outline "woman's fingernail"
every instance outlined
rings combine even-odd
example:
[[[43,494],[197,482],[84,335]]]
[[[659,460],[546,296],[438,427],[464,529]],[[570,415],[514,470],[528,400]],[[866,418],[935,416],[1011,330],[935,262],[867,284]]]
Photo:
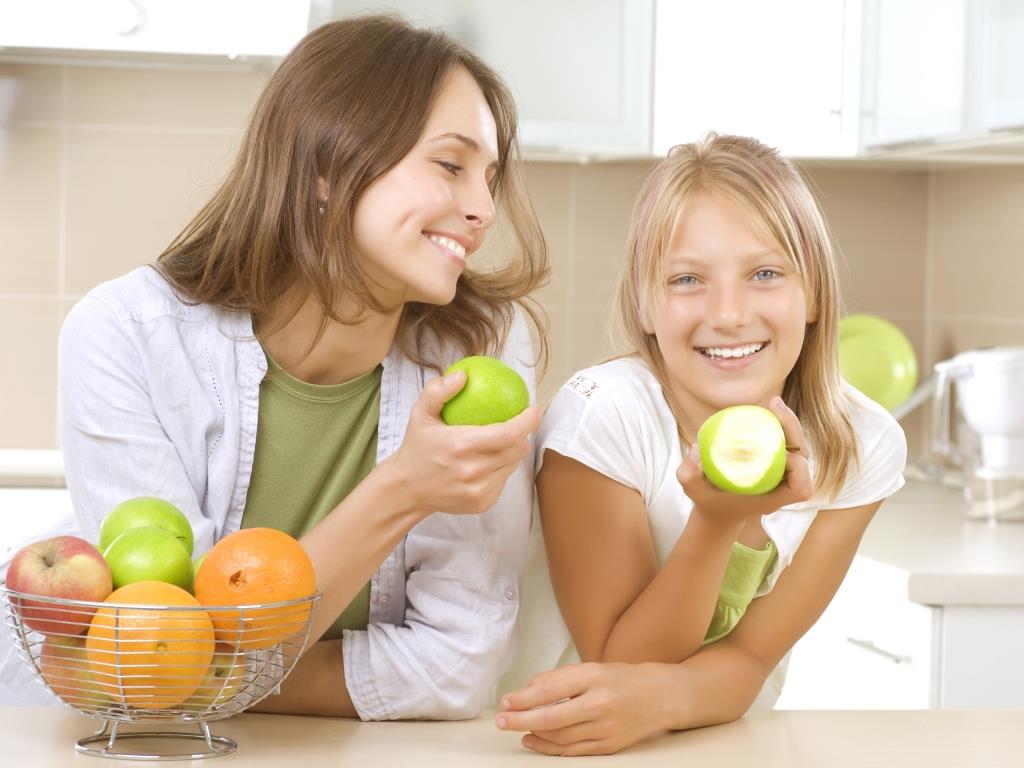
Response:
[[[507,725],[506,717],[499,715],[496,719],[496,724],[499,729],[505,729]]]
[[[503,710],[507,710],[511,708],[510,699],[507,697],[503,697],[501,700],[501,707]]]
[[[459,379],[461,372],[458,371],[445,377],[445,384],[452,385],[456,383]]]

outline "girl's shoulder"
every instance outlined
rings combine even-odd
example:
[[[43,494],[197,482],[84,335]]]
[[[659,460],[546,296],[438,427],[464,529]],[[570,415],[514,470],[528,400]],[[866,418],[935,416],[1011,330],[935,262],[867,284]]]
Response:
[[[594,412],[615,411],[627,413],[652,412],[656,414],[670,413],[659,383],[643,361],[636,357],[620,357],[577,371],[558,390],[548,410],[553,418],[563,411],[577,412],[586,411]]]
[[[880,441],[905,443],[905,435],[899,424],[889,411],[844,381],[843,391],[850,406],[851,422],[862,450],[869,449]]]

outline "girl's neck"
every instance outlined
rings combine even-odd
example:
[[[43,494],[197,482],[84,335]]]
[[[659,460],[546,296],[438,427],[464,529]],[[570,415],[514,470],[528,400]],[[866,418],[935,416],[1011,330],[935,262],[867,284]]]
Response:
[[[261,338],[264,348],[277,364],[300,380],[314,384],[337,384],[352,380],[374,369],[388,354],[396,335],[401,314],[400,310],[384,315],[367,311],[355,322],[348,325],[329,320],[320,338],[313,344],[323,319],[323,312],[312,297],[297,298],[293,296],[290,303],[286,297],[269,317],[256,319],[257,331],[267,329],[271,332]],[[288,317],[297,302],[298,310]]]

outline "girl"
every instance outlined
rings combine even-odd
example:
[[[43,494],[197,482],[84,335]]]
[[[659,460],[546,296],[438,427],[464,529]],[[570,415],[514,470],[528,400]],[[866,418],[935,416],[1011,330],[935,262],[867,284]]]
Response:
[[[124,498],[153,494],[177,504],[193,522],[198,554],[238,527],[273,526],[302,538],[323,594],[313,619],[312,644],[278,694],[263,701],[262,711],[349,716],[371,719],[474,717],[510,659],[532,503],[532,434],[540,420],[535,406],[502,425],[451,428],[439,420],[440,408],[464,386],[464,375],[437,376],[452,360],[467,354],[498,354],[532,383],[533,351],[524,318],[516,305],[547,278],[547,249],[517,173],[516,113],[509,92],[494,71],[444,34],[412,28],[395,17],[365,16],[321,26],[301,41],[272,76],[256,107],[239,156],[223,186],[155,263],[95,289],[69,314],[60,339],[61,431],[68,485],[83,534],[94,541],[103,515]],[[478,275],[467,267],[496,218],[495,199],[505,206],[518,249],[503,269]]]
[[[837,328],[840,304],[835,251],[813,197],[795,169],[773,151],[752,139],[712,135],[702,142],[676,147],[646,180],[634,212],[626,266],[618,296],[618,316],[631,353],[577,373],[559,392],[545,415],[538,441],[538,492],[543,541],[534,541],[523,620],[531,635],[507,684],[523,685],[533,671],[582,660],[541,674],[502,698],[497,727],[528,732],[522,743],[537,752],[564,755],[612,753],[655,732],[726,722],[742,715],[759,696],[769,706],[779,694],[787,652],[825,609],[846,573],[864,530],[883,499],[901,487],[906,448],[901,428],[889,414],[840,380],[837,359]],[[694,440],[703,420],[722,407],[743,403],[764,404],[781,419],[790,450],[784,482],[768,495],[744,497],[717,490],[704,478]]]

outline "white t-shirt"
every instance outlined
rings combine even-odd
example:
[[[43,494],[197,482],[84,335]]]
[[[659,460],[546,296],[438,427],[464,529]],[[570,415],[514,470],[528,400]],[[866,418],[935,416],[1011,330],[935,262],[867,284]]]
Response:
[[[685,527],[692,505],[675,476],[683,458],[676,423],[657,379],[639,358],[621,358],[579,371],[560,389],[546,412],[539,432],[536,467],[539,471],[546,449],[576,460],[642,494],[659,565],[663,564]],[[819,499],[790,505],[762,518],[762,525],[778,550],[776,562],[756,593],[758,597],[771,591],[784,568],[789,564],[819,510],[857,507],[886,498],[902,487],[907,445],[901,427],[887,411],[847,384],[844,388],[852,403],[852,422],[860,447],[860,466],[850,471],[839,495],[827,504]],[[502,680],[501,690],[513,690],[525,684],[533,673],[580,660],[557,607],[548,572],[540,526],[534,520],[520,617],[522,644],[514,665]],[[778,696],[786,669],[783,662],[769,680],[757,704],[770,706]],[[816,464],[812,453],[809,464],[813,473]]]

